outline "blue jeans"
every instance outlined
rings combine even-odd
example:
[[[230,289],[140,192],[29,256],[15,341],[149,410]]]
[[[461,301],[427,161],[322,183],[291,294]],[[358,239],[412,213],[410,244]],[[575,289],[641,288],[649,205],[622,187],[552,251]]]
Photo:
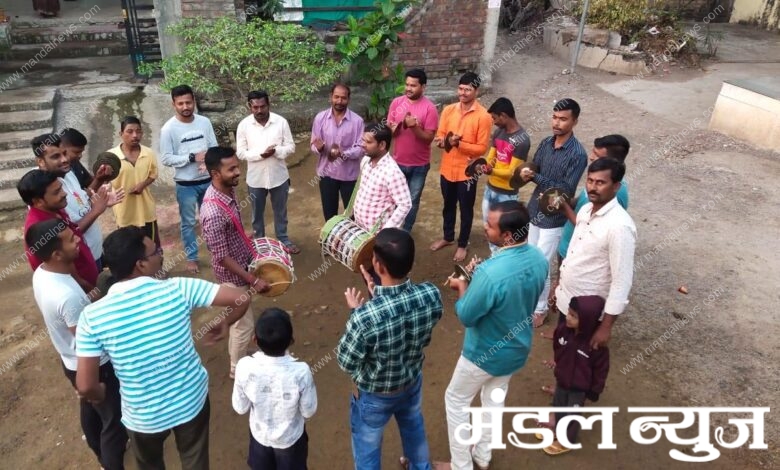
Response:
[[[402,228],[406,231],[410,233],[415,222],[420,203],[421,197],[425,184],[427,174],[430,168],[430,163],[422,166],[399,166],[406,179],[411,194],[412,206],[406,217]]]
[[[266,237],[265,232],[264,213],[267,196],[270,194],[271,203],[273,212],[275,233],[278,240],[287,246],[291,244],[287,232],[288,219],[287,216],[287,203],[290,184],[289,179],[277,187],[269,189],[248,187],[250,195],[254,201],[252,224],[255,235],[258,238]]]
[[[401,437],[404,454],[409,460],[410,464],[409,468],[413,470],[430,470],[430,455],[424,428],[424,423],[421,407],[421,397],[422,375],[420,375],[411,386],[400,392],[389,394],[370,393],[359,391],[359,398],[351,397],[351,417],[352,447],[356,470],[381,470],[381,446],[384,428],[393,415],[396,419]]]
[[[187,261],[196,261],[198,257],[198,248],[199,244],[196,238],[195,227],[197,222],[196,209],[199,210],[203,200],[206,191],[211,183],[209,179],[200,184],[191,186],[187,186],[176,183],[176,196],[179,209],[180,219],[181,237],[187,259]]]
[[[507,201],[518,201],[518,195],[514,194],[512,195],[500,193],[494,190],[486,183],[482,204],[482,215],[483,223],[487,223],[487,217],[490,205],[495,203]],[[489,242],[489,248],[493,254],[499,247]]]

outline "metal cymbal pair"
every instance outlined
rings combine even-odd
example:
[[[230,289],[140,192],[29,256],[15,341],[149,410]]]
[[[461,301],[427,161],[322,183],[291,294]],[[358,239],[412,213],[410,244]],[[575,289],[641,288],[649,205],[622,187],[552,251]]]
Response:
[[[522,179],[521,174],[522,169],[527,168],[534,172],[538,172],[538,166],[531,162],[525,162],[516,168],[511,177],[509,181],[509,185],[514,189],[518,190],[528,183]]]
[[[549,188],[541,193],[538,197],[538,205],[541,212],[546,215],[553,215],[562,211],[562,204],[570,204],[572,196],[562,189],[560,188]]]

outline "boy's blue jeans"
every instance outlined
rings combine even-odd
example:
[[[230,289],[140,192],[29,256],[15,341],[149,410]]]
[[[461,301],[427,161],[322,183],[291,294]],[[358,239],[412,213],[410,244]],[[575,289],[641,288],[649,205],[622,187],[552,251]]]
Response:
[[[381,447],[384,428],[391,417],[395,416],[400,432],[404,454],[410,463],[409,468],[413,470],[431,470],[429,450],[424,428],[424,423],[421,407],[421,397],[422,375],[420,375],[413,384],[402,391],[390,394],[370,393],[360,391],[357,399],[352,394],[351,403],[351,423],[353,455],[356,470],[381,470]]]

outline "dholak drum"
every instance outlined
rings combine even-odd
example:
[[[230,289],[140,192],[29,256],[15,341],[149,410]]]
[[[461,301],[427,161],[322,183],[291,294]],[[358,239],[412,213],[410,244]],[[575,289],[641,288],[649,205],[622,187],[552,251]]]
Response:
[[[336,215],[327,221],[320,233],[320,240],[323,255],[329,255],[354,272],[360,272],[360,265],[370,268],[371,264],[375,235],[362,228],[350,219],[342,215]]]
[[[286,291],[294,280],[293,265],[290,255],[285,251],[284,246],[280,241],[269,238],[258,238],[253,240],[254,252],[253,260],[249,266],[249,271],[270,285],[270,290],[262,294],[263,296],[272,297],[280,295]]]

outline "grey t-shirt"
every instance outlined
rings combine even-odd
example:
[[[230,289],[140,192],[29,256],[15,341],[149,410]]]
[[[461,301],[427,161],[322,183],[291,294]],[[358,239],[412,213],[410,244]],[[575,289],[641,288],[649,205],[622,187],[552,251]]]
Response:
[[[217,145],[217,140],[210,120],[203,116],[194,114],[194,120],[190,123],[181,122],[175,116],[168,120],[161,130],[159,154],[163,165],[175,168],[174,181],[196,181],[201,180],[205,181],[209,179],[207,173],[201,173],[198,169],[200,163],[190,163],[189,154],[197,154]]]

